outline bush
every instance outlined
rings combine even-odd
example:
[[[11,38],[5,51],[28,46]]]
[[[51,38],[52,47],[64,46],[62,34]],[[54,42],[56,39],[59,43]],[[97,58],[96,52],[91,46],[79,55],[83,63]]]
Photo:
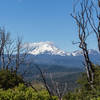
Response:
[[[19,86],[12,89],[4,90],[0,90],[0,100],[50,100],[50,98],[48,92],[46,90],[42,90],[38,92],[36,92],[30,87],[26,87],[25,85],[21,84],[19,84]],[[53,97],[53,100],[58,100],[57,97]]]
[[[15,72],[11,72],[10,70],[0,70],[0,88],[7,89],[12,88],[16,86],[20,83],[24,83],[23,79],[19,74],[18,76]]]

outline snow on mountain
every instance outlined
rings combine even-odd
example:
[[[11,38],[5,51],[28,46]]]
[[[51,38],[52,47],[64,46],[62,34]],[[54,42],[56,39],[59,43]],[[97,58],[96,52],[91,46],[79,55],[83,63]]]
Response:
[[[88,51],[89,55],[98,55],[99,54],[100,55],[99,51],[93,49],[89,49]],[[82,50],[79,50],[72,52],[72,55],[75,56],[79,56],[83,55],[83,54]]]
[[[69,54],[61,50],[54,45],[54,43],[47,41],[45,42],[40,42],[34,43],[30,43],[26,44],[30,47],[28,48],[32,48],[32,51],[28,53],[35,55],[44,54],[56,55],[65,56],[66,54],[70,55]]]
[[[33,61],[34,58],[34,63],[39,64],[46,64],[50,65],[49,64],[53,65],[70,66],[68,67],[76,66],[78,67],[83,66],[82,63],[84,61],[84,57],[82,56],[83,54],[82,50],[78,50],[73,52],[67,52],[60,49],[55,46],[54,43],[48,41],[46,42],[42,42],[28,43],[23,46],[26,47],[26,46],[30,49],[32,50],[28,53],[32,55],[27,56],[29,57],[28,59]],[[100,64],[100,53],[96,50],[90,49],[89,51],[89,55],[92,62],[96,64]]]
[[[36,55],[45,54],[54,55],[67,56],[79,56],[83,55],[83,54],[82,50],[78,50],[71,53],[70,52],[66,52],[56,47],[53,42],[45,41],[47,42],[42,42],[28,43],[23,46],[29,46],[27,47],[32,49],[29,53],[29,54]],[[96,55],[100,54],[97,50],[90,49],[89,52],[89,54]]]
[[[100,52],[98,50],[90,49],[89,52],[89,54],[94,55],[100,55]]]
[[[72,56],[78,56],[83,55],[83,52],[81,50],[77,50],[77,51],[72,52]]]

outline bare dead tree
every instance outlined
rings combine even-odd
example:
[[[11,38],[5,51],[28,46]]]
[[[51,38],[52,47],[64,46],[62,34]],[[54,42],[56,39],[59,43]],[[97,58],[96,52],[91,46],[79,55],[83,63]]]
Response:
[[[63,100],[63,96],[64,96],[67,90],[67,83],[63,84],[61,84],[58,82],[53,80],[53,77],[51,73],[50,76],[51,82],[53,89],[52,90],[53,94],[57,96],[58,98],[58,100]]]
[[[86,12],[85,12],[87,16],[89,23],[90,26],[93,31],[93,33],[95,33],[97,40],[98,44],[98,48],[100,52],[100,0],[93,0],[95,1],[91,0],[90,1],[90,5],[88,4],[86,8]]]
[[[10,37],[10,33],[5,31],[5,30],[4,28],[0,28],[0,57],[1,69],[5,70],[9,70],[13,72],[15,72],[15,74],[17,74],[19,69],[23,63],[24,64],[27,66],[30,62],[27,62],[25,61],[27,56],[28,56],[28,51],[29,53],[32,49],[33,48],[29,48],[28,45],[24,47],[24,43],[22,42],[22,38],[18,37],[17,40],[17,41],[12,40]],[[36,92],[38,92],[33,85],[29,82],[24,82],[25,85],[32,87],[35,91]],[[21,75],[23,77],[27,71],[26,69]],[[17,78],[16,76],[16,80],[17,82]]]
[[[31,50],[27,47],[29,46],[25,47],[22,46],[24,45],[21,38],[19,37],[18,37],[16,42],[10,38],[10,33],[5,31],[5,29],[4,28],[0,28],[0,56],[1,68],[4,69],[9,69],[9,68],[13,70],[14,71],[16,71],[16,74],[20,66],[24,63],[27,63],[25,62],[26,56],[29,54],[27,53]]]
[[[13,54],[15,51],[15,45],[13,40],[9,40],[7,43],[6,47],[5,45],[5,49],[6,53],[5,51],[6,55],[6,59],[5,57],[6,61],[6,63],[5,67],[8,71],[9,68],[13,70],[14,69],[10,66],[13,66],[11,64],[13,61],[13,57],[14,59]]]
[[[78,41],[79,45],[79,49],[80,47],[82,49],[85,60],[85,65],[87,74],[87,78],[89,83],[92,88],[93,88],[94,76],[94,69],[91,61],[89,57],[87,45],[86,41],[88,36],[91,34],[91,30],[89,30],[89,21],[88,17],[90,16],[87,16],[88,6],[91,8],[92,6],[92,2],[91,2],[88,0],[80,0],[79,5],[81,5],[77,8],[80,9],[76,11],[76,7],[75,5],[73,9],[74,9],[73,15],[72,13],[71,15],[74,19],[76,22],[78,28],[78,32],[79,42]]]
[[[46,78],[43,72],[40,67],[36,64],[34,64],[36,68],[37,68],[40,73],[40,75],[43,81],[45,87],[49,95],[51,100],[53,100],[52,95],[53,97],[53,91],[52,93],[53,89],[52,91],[48,84],[46,80]]]
[[[15,62],[15,71],[18,72],[18,70],[22,64],[25,64],[26,66],[30,63],[28,62],[26,62],[26,61],[28,54],[31,50],[32,49],[28,47],[28,45],[24,47],[24,43],[22,42],[22,38],[18,37],[16,42],[15,49],[15,60],[14,58]],[[26,72],[26,71],[25,70],[25,72]],[[24,72],[23,71],[23,73],[24,73]]]
[[[20,66],[20,62],[21,64],[20,59],[22,46],[22,39],[21,39],[18,37],[16,45],[16,55],[15,60],[16,66],[15,71],[17,72]]]
[[[4,60],[5,56],[4,58],[5,54],[4,56],[5,50],[5,45],[6,47],[8,40],[9,42],[9,33],[8,32],[6,33],[4,28],[0,28],[0,52],[1,64],[1,68],[4,69],[5,67],[5,58]]]
[[[38,70],[40,72],[40,76],[41,77],[44,85],[44,86],[46,89],[49,95],[51,100],[53,100],[52,96],[57,96],[58,97],[58,100],[62,100],[63,97],[65,94],[67,90],[67,83],[61,85],[59,82],[53,80],[52,74],[49,74],[49,77],[50,77],[50,84],[47,82],[47,77],[46,76],[48,76],[47,74],[45,74],[39,66],[39,65],[35,64],[34,65]],[[51,84],[51,85],[50,85]]]

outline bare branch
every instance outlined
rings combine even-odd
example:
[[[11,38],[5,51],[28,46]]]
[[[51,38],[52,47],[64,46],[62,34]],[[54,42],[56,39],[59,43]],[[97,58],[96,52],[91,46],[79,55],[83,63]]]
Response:
[[[92,64],[92,62],[90,60],[87,47],[87,43],[86,42],[87,38],[91,33],[92,32],[89,28],[89,25],[90,23],[93,28],[95,32],[96,31],[95,26],[91,23],[95,23],[93,21],[91,22],[92,21],[88,18],[90,18],[92,19],[91,15],[92,17],[91,10],[88,10],[92,8],[93,4],[91,3],[87,0],[82,0],[80,3],[80,10],[76,12],[72,12],[74,13],[70,15],[75,19],[73,20],[75,20],[78,27],[78,34],[80,42],[78,42],[79,44],[79,48],[81,48],[82,49],[85,61],[85,63],[87,75],[88,80],[91,87],[92,88],[93,88],[94,76],[94,70]]]

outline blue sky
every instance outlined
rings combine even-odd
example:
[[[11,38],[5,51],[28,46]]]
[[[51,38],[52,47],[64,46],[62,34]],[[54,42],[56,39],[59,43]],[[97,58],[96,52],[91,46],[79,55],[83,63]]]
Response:
[[[34,42],[47,41],[51,41],[55,43],[58,47],[64,50],[69,51],[77,50],[78,48],[78,46],[72,45],[72,41],[78,41],[76,28],[75,23],[70,14],[72,12],[72,8],[73,0],[0,0],[0,26],[5,26],[5,27],[7,31],[11,32],[12,38],[14,38],[18,36],[18,35],[23,37],[24,42]],[[96,39],[92,38],[94,37],[92,36],[89,42],[89,48],[96,48]]]

